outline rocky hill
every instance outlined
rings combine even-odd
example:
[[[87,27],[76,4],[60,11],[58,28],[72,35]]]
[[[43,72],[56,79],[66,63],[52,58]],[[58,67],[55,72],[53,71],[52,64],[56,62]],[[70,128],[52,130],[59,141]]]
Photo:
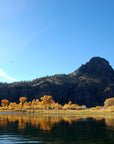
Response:
[[[19,82],[15,83],[7,84],[0,83],[0,100],[5,98],[6,99],[13,102],[18,102],[19,97],[20,97],[24,96],[28,98],[28,102],[30,99],[30,101],[34,99],[39,98],[46,94],[48,95],[52,95],[55,101],[60,103],[63,104],[69,102],[67,101],[71,101],[80,105],[86,105],[89,107],[100,105],[103,105],[105,99],[112,97],[114,97],[114,71],[107,60],[104,59],[99,57],[94,57],[88,62],[84,65],[83,65],[77,70],[70,74],[66,75],[65,74],[57,75],[46,77],[36,79],[32,81],[24,82]]]

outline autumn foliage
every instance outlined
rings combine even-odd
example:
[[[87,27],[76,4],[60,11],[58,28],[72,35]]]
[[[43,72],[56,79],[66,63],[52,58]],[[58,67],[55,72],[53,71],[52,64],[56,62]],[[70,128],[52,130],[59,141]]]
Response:
[[[25,97],[20,97],[20,99],[19,100],[22,105],[24,104],[24,102],[28,99]]]
[[[80,106],[76,104],[72,104],[72,102],[70,100],[67,105],[66,103],[63,107],[64,110],[68,110],[66,109],[73,110],[81,110],[82,109],[81,106]]]
[[[10,101],[6,99],[2,99],[4,100],[1,100],[1,106],[8,106],[9,102]]]
[[[105,107],[114,106],[114,97],[111,98],[107,99],[106,99],[104,103],[104,105]]]
[[[70,101],[62,106],[62,105],[54,101],[52,96],[50,95],[45,95],[39,99],[34,99],[31,101],[27,102],[27,98],[25,97],[20,97],[19,99],[20,103],[18,104],[15,102],[10,102],[9,104],[9,100],[5,99],[1,100],[1,106],[6,109],[9,110],[23,111],[24,112],[33,113],[37,111],[38,110],[48,110],[52,109],[57,110],[83,110],[87,109],[85,105],[80,106],[77,104],[73,104],[72,101]],[[113,109],[114,107],[114,98],[110,98],[106,100],[105,100],[104,104],[105,108],[108,108]],[[97,107],[93,107],[88,110],[101,110],[104,108],[100,106],[95,106]]]
[[[43,105],[50,104],[54,103],[52,96],[49,96],[45,95],[39,99],[43,100],[42,101],[41,104]]]

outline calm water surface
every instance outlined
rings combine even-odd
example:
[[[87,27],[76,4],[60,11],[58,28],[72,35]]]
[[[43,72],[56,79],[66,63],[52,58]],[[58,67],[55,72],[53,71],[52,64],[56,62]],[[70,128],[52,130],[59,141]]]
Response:
[[[35,143],[40,144],[38,143],[45,144],[114,144],[114,116],[93,116],[89,117],[85,116],[42,116],[44,115],[38,116],[34,116],[7,114],[0,114],[0,144],[25,144],[29,143],[33,144]]]

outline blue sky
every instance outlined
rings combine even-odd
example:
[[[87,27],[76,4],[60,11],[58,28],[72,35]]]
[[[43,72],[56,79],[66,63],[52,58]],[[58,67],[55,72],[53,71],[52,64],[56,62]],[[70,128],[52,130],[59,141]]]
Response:
[[[64,73],[68,74],[79,68],[81,64],[85,64],[91,58],[95,56],[99,56],[104,58],[108,60],[114,69],[114,0],[0,0],[0,82],[8,82],[30,80],[44,76]]]

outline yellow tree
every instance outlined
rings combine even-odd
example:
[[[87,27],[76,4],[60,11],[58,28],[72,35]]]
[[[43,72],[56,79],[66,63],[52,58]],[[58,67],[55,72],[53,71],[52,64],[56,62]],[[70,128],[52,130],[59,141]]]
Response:
[[[1,106],[8,106],[9,102],[10,101],[6,99],[2,99],[4,100],[1,100]]]
[[[68,105],[71,105],[72,103],[72,101],[70,101],[69,100]]]
[[[52,96],[49,96],[45,95],[39,99],[41,99],[43,101],[41,102],[44,106],[46,104],[50,104],[54,103]]]
[[[21,110],[24,104],[27,99],[26,97],[20,97],[19,99],[21,107]]]
[[[106,99],[104,103],[105,108],[106,107],[110,106],[114,106],[114,97],[108,99]]]

